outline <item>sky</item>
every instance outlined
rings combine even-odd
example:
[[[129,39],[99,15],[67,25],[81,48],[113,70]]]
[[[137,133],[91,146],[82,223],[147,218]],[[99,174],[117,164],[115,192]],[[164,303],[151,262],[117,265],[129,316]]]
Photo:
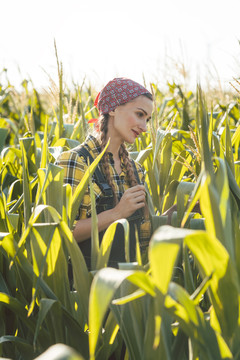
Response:
[[[6,67],[9,79],[16,86],[25,78],[31,78],[36,88],[49,87],[49,74],[56,82],[57,78],[57,70],[54,46],[54,38],[57,45],[59,60],[63,63],[64,79],[69,86],[73,83],[81,84],[84,78],[99,90],[106,82],[117,76],[128,77],[142,83],[144,74],[146,83],[154,82],[164,87],[168,81],[183,82],[183,68],[187,75],[185,79],[186,85],[195,87],[196,83],[221,84],[221,88],[227,88],[232,80],[240,75],[240,29],[239,22],[240,0],[144,0],[86,0],[40,0],[0,0],[1,9],[0,18],[1,29],[0,46],[0,72]]]

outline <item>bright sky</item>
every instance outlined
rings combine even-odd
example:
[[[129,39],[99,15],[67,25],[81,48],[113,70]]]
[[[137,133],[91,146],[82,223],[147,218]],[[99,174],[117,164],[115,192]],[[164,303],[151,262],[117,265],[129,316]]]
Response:
[[[65,78],[69,86],[73,78],[75,83],[81,84],[84,76],[95,86],[100,87],[115,76],[126,76],[142,83],[143,73],[147,82],[156,81],[162,86],[173,79],[179,81],[179,69],[184,65],[189,76],[189,84],[196,85],[198,78],[203,84],[206,77],[213,82],[219,78],[222,86],[226,87],[231,79],[240,75],[240,29],[239,24],[240,0],[124,0],[40,0],[1,0],[0,71],[7,67],[10,80],[17,86],[24,77],[31,77],[36,87],[49,86],[48,78],[44,70],[56,80],[57,74],[54,46],[54,38],[56,39],[59,57],[63,63]],[[19,78],[18,67],[22,70]]]

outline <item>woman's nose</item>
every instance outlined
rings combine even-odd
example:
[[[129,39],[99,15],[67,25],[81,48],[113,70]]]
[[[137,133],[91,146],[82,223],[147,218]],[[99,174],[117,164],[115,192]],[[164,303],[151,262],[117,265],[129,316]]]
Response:
[[[140,124],[139,128],[140,126],[141,132],[146,132],[147,130],[147,125],[146,121],[144,121]]]

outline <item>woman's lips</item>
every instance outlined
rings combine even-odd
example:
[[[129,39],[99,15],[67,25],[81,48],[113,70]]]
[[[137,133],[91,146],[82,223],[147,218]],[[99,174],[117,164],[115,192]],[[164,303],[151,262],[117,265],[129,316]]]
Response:
[[[138,137],[139,133],[136,131],[132,129],[133,132],[135,137]]]

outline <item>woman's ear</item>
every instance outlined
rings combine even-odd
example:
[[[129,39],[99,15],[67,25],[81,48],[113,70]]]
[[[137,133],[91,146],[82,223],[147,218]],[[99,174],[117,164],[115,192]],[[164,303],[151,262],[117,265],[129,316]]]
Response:
[[[109,113],[110,116],[115,116],[115,110],[111,111]]]

